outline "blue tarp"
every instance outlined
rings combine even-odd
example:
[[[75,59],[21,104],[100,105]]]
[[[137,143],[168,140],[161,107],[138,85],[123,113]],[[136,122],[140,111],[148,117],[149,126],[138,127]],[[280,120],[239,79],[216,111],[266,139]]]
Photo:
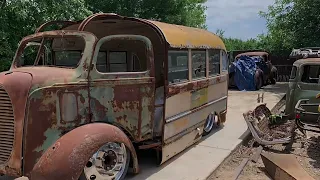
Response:
[[[239,90],[244,91],[254,91],[256,90],[255,79],[255,74],[257,67],[256,62],[261,60],[258,59],[260,58],[252,58],[248,56],[241,56],[237,61],[233,62],[233,66],[232,64],[230,68],[230,73],[234,72],[234,79],[235,83]]]

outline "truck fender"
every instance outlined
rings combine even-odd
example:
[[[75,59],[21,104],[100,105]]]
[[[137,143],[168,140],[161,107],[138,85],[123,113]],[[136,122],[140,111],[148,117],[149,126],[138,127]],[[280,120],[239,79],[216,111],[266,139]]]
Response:
[[[138,161],[136,152],[130,140],[122,130],[115,126],[103,123],[90,123],[92,124],[87,124],[74,129],[61,137],[49,148],[45,152],[38,161],[29,175],[29,178],[33,180],[55,180],[59,179],[68,180],[78,180],[87,162],[94,153],[107,142],[113,142],[124,143],[126,147],[130,150],[133,163],[133,172],[138,174],[139,170]]]

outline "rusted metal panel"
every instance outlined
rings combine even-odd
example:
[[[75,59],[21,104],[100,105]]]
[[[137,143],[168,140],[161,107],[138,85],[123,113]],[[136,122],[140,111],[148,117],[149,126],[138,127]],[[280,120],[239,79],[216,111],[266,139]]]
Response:
[[[137,156],[133,146],[131,142],[127,136],[118,128],[114,126],[103,123],[93,123],[84,125],[73,130],[63,136],[59,139],[51,146],[48,149],[34,167],[32,171],[27,175],[30,179],[35,180],[44,180],[42,179],[51,180],[64,179],[68,180],[74,179],[78,179],[90,157],[101,147],[107,142],[115,142],[124,143],[131,152],[133,163],[133,172],[138,174],[139,170]]]
[[[295,156],[291,154],[284,154],[266,153],[262,152],[261,155],[263,162],[268,173],[274,180],[314,180],[301,166],[298,162]]]
[[[253,52],[245,52],[237,55],[235,58],[237,58],[241,56],[269,56],[269,53],[262,51],[255,51]]]
[[[178,138],[171,142],[166,144],[162,147],[162,160],[160,164],[162,164],[174,156],[178,154],[195,143],[200,140],[202,136],[201,135],[203,131],[204,122],[202,122],[190,128],[185,130],[185,133],[180,135],[179,138]]]
[[[28,112],[25,124],[24,159],[24,172],[29,173],[32,169],[34,165],[46,150],[65,133],[82,124],[88,123],[90,122],[89,111],[90,113],[89,106],[88,87],[87,83],[79,83],[76,85],[63,85],[41,88],[32,92],[29,97],[29,102],[27,108],[27,112]],[[74,104],[77,106],[70,106],[66,109],[61,108],[63,104]],[[75,97],[70,99],[75,101],[74,103],[68,98],[63,98],[64,95]],[[73,119],[63,119],[68,116],[73,116]],[[76,111],[79,114],[71,114]]]
[[[0,174],[6,174],[10,176],[20,176],[22,172],[21,171],[22,146],[23,133],[23,129],[25,114],[25,110],[28,93],[30,88],[32,79],[31,75],[27,73],[14,72],[8,73],[10,72],[4,72],[0,74],[0,87],[4,89],[9,96],[12,104],[12,111],[14,119],[14,134],[14,138],[12,150],[10,158],[7,162],[0,162]],[[1,114],[0,118],[1,122],[0,129],[1,129],[0,136],[1,147],[5,146],[6,142],[3,142],[9,140],[9,135],[4,136],[4,130],[2,125],[5,125],[6,121],[4,123],[3,121],[6,114],[7,118],[8,112],[5,114],[1,110]],[[0,97],[0,105],[4,106],[4,99]]]
[[[97,43],[96,50],[92,63],[96,64],[98,52],[102,44],[110,42],[114,40],[129,40],[140,41],[144,43],[145,47],[147,66],[147,70],[143,72],[113,72],[101,73],[95,68],[93,68],[89,75],[90,83],[90,102],[93,122],[97,121],[101,121],[115,124],[126,131],[134,141],[140,141],[152,138],[153,134],[154,106],[155,81],[154,74],[153,48],[150,40],[146,37],[135,35],[115,35],[103,38]]]
[[[169,85],[167,94],[166,105],[166,112],[165,117],[168,118],[182,112],[187,111],[193,108],[215,100],[221,98],[219,97],[227,96],[227,79],[228,79],[227,75],[219,77],[214,77],[210,79],[206,79],[197,81],[174,85]],[[201,93],[202,97],[200,98]]]
[[[15,133],[15,143],[20,143],[18,147],[14,147],[15,151],[18,151],[18,156],[15,163],[18,168],[17,172],[21,174],[21,157],[23,148],[24,165],[23,165],[25,172],[30,172],[34,165],[45,150],[51,145],[64,133],[81,124],[89,122],[89,113],[88,83],[86,79],[88,75],[89,59],[91,58],[93,47],[96,41],[96,37],[90,33],[70,31],[49,31],[28,36],[23,39],[14,59],[12,66],[7,76],[2,77],[4,81],[11,80],[5,88],[11,87],[16,88],[14,91],[22,90],[26,87],[24,96],[11,97],[13,106],[20,106],[18,112],[23,113],[27,113],[23,120],[15,118],[15,125],[17,129]],[[83,53],[84,54],[77,68],[73,69],[48,67],[16,67],[17,59],[23,51],[24,45],[29,41],[41,37],[63,37],[74,36],[83,37],[86,42],[86,46]],[[28,85],[11,79],[10,76],[23,73],[30,74],[30,82],[32,76],[32,82]],[[62,104],[75,103],[70,101],[76,101],[76,106],[68,106],[63,108]],[[25,107],[19,103],[14,101],[15,98],[19,98],[19,101],[24,100]],[[21,75],[20,80],[27,80]],[[74,116],[72,120],[66,118]],[[22,143],[22,133],[23,133],[24,140]],[[26,110],[21,112],[21,109]],[[28,97],[28,103],[26,101]],[[7,172],[5,174],[11,174]]]
[[[38,33],[42,31],[47,27],[53,25],[59,25],[59,24],[63,26],[60,28],[63,28],[67,26],[69,26],[77,23],[73,21],[50,21],[48,22],[47,22],[43,24],[39,27],[36,29],[35,33]]]

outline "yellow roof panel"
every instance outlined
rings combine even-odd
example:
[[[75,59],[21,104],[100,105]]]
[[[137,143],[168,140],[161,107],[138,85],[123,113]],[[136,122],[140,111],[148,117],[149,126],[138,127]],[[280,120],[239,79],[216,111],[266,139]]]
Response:
[[[195,28],[178,25],[170,24],[165,23],[156,21],[146,20],[147,21],[153,24],[159,28],[161,30],[170,46],[170,47],[177,48],[197,48],[204,49],[213,48],[222,49],[226,50],[225,45],[220,37],[206,30],[202,29]]]

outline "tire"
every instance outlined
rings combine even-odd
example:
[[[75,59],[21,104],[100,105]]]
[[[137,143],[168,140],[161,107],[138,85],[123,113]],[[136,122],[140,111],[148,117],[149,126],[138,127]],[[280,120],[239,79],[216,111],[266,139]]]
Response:
[[[91,157],[83,171],[79,179],[80,180],[121,180],[125,179],[126,176],[128,171],[131,158],[130,150],[123,144],[109,142],[96,151],[96,153]],[[113,149],[109,147],[111,146],[109,145],[113,145],[116,144],[120,145],[123,150],[125,149],[125,151],[121,152],[123,156],[122,160],[125,160],[125,164],[123,165],[119,171],[119,173],[113,176],[112,175],[108,175],[106,174],[111,174],[111,172],[117,172],[115,169],[118,162],[114,162],[119,160],[119,159],[118,155],[122,155],[118,152],[117,154],[114,150],[117,148]],[[97,166],[92,162],[96,162],[94,161],[101,161],[101,165],[103,161],[104,165],[108,167],[111,166],[110,163],[107,165],[106,161],[112,161],[110,162],[113,163],[111,164],[116,163],[111,170],[108,171],[105,167],[102,168]],[[114,154],[116,154],[116,159],[114,155],[112,157],[115,159],[111,160],[110,160],[110,156],[109,158],[108,157],[110,151],[113,151]],[[101,171],[108,172],[105,174],[102,174],[98,172],[98,168]],[[101,156],[101,153],[105,153],[103,155],[103,160],[97,158]],[[103,148],[107,146],[110,148],[105,148]],[[109,159],[108,160],[105,159],[108,158]],[[107,154],[107,156],[104,155]]]
[[[218,120],[218,116],[212,113],[208,115],[206,122],[204,126],[203,133],[202,135],[205,136],[211,133],[211,132],[215,127],[219,127],[220,125],[219,121]]]
[[[263,80],[261,76],[258,72],[257,70],[255,79],[256,81],[256,90],[260,90],[263,85]]]

